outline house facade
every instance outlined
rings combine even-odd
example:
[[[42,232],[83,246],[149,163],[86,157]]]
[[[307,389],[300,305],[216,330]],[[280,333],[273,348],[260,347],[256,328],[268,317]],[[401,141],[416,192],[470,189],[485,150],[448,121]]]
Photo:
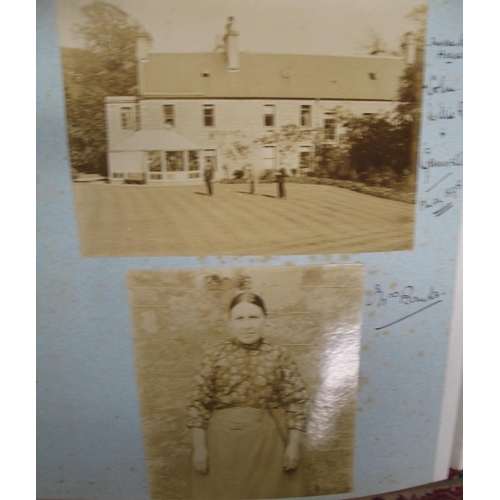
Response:
[[[245,53],[238,50],[238,33],[234,28],[234,20],[230,17],[220,49],[210,53],[178,54],[148,53],[146,41],[140,38],[137,43],[138,71],[138,96],[108,97],[106,103],[109,181],[114,183],[141,182],[148,184],[196,184],[202,182],[202,171],[209,165],[214,168],[216,180],[233,175],[235,171],[252,167],[256,172],[283,167],[291,174],[299,175],[309,169],[313,143],[307,131],[322,129],[325,141],[335,144],[343,130],[338,118],[338,109],[361,115],[394,110],[399,79],[407,64],[415,61],[415,47],[410,39],[403,47],[404,57],[385,57],[377,56],[359,57]],[[284,156],[280,143],[267,139],[278,137],[283,126],[292,126],[297,131],[304,131],[303,140],[297,140]]]

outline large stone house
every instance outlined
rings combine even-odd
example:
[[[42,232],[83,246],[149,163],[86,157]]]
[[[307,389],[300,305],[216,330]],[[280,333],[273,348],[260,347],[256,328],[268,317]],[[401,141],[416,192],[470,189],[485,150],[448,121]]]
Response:
[[[139,39],[137,43],[138,71],[138,96],[108,97],[105,102],[106,110],[108,150],[108,174],[110,182],[140,181],[149,184],[195,184],[201,182],[203,169],[210,164],[215,170],[215,179],[230,175],[236,170],[250,166],[257,171],[276,168],[280,161],[278,145],[257,139],[291,124],[305,129],[324,129],[324,140],[335,143],[342,130],[334,109],[344,109],[356,114],[368,114],[395,109],[399,79],[407,64],[415,61],[416,50],[410,39],[402,46],[404,57],[370,56],[336,56],[245,53],[238,50],[238,33],[234,28],[234,19],[230,18],[219,50],[209,53],[148,53],[147,40]],[[308,169],[313,143],[305,138],[303,143],[295,144],[291,154],[287,154],[286,169],[296,174]]]

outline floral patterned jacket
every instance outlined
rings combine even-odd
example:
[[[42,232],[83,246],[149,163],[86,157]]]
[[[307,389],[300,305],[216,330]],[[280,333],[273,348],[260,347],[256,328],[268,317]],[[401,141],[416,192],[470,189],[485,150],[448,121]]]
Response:
[[[237,406],[248,406],[258,408],[283,408],[285,412],[287,427],[304,431],[306,426],[307,408],[307,394],[296,364],[289,356],[284,347],[271,344],[262,338],[254,344],[246,345],[233,338],[210,350],[205,357],[200,370],[194,380],[194,387],[188,408],[188,427],[199,427],[206,428],[212,411]]]

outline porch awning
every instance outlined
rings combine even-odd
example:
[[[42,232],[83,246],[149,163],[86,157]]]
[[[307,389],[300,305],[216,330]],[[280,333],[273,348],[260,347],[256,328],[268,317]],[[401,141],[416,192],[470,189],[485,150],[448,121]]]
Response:
[[[141,130],[136,132],[126,139],[110,147],[109,151],[113,152],[136,151],[173,151],[200,150],[198,146],[186,138],[174,131],[160,129],[162,130]]]

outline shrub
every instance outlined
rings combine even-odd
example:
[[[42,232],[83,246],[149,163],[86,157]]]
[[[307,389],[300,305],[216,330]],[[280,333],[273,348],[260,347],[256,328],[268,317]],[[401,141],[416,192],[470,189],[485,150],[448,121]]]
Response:
[[[259,182],[266,182],[273,181],[273,183],[276,179],[276,170],[272,169],[266,169],[261,171],[259,178]]]

